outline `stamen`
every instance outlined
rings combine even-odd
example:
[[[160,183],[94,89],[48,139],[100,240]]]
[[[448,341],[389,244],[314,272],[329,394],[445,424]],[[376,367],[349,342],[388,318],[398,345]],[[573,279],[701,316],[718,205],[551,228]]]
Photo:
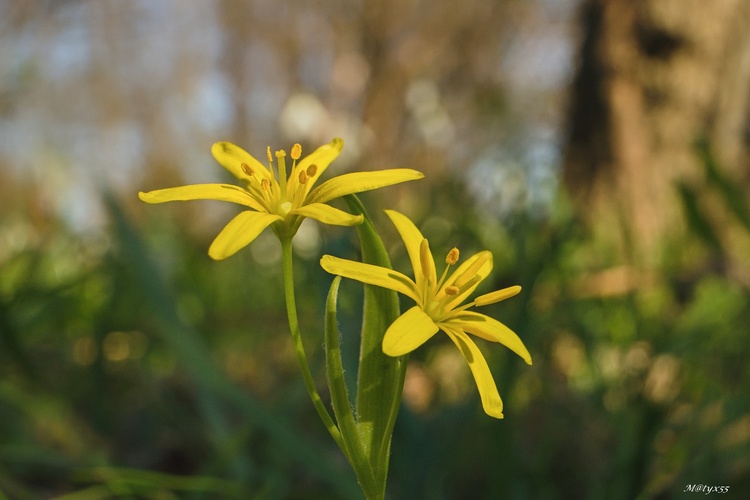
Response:
[[[482,306],[499,302],[516,295],[521,291],[521,286],[516,285],[488,293],[475,298],[474,303],[477,306]]]
[[[441,306],[445,308],[449,307],[452,303],[464,295],[465,292],[482,280],[482,277],[475,275],[472,278],[460,286],[455,285],[449,285],[444,289],[445,295],[441,301]]]
[[[451,265],[455,265],[459,259],[460,251],[455,247],[451,249],[447,255],[446,260],[446,264]]]
[[[271,177],[271,179],[275,180],[275,176],[273,166],[273,159],[270,146],[267,146],[267,156],[269,169]]]
[[[312,164],[306,170],[308,177],[314,177],[316,174],[318,170],[318,169],[317,165],[313,164]]]
[[[293,195],[292,202],[294,206],[301,206],[303,203],[306,194],[306,190],[304,186],[307,184],[309,179],[306,172],[303,170],[299,172],[298,177],[299,185],[295,186]]]
[[[278,162],[279,174],[279,182],[282,199],[286,199],[287,193],[286,183],[287,179],[286,166],[285,161],[286,153],[283,149],[275,152],[276,157]]]
[[[265,201],[270,203],[273,197],[272,194],[272,185],[270,180],[266,178],[262,178],[260,181],[260,195]]]
[[[241,162],[241,168],[244,173],[249,176],[253,176],[254,174],[254,172],[251,167],[247,164],[243,162],[242,164]]]
[[[300,158],[302,149],[300,144],[299,143],[295,143],[292,148],[290,153],[291,159],[296,160]]]
[[[455,264],[459,259],[460,254],[458,249],[454,247],[448,253],[446,257],[446,265],[435,289],[440,289],[446,278],[449,270],[450,266]]]

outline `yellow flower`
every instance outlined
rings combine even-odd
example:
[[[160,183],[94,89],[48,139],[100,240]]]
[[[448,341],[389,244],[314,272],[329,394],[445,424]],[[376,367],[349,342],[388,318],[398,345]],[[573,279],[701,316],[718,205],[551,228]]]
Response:
[[[384,353],[391,356],[400,356],[415,350],[441,329],[457,346],[469,365],[477,385],[485,412],[492,417],[503,418],[503,405],[488,365],[480,350],[467,334],[469,333],[486,340],[504,344],[531,365],[531,356],[519,337],[504,324],[488,316],[467,310],[473,306],[488,305],[516,295],[521,290],[521,286],[513,286],[482,295],[465,305],[460,305],[490,272],[493,266],[491,252],[482,251],[470,257],[448,276],[448,269],[459,261],[459,251],[455,248],[448,253],[445,270],[438,281],[434,261],[428,242],[414,224],[405,216],[397,212],[386,210],[387,214],[394,224],[405,244],[414,272],[414,280],[394,270],[326,255],[321,260],[321,265],[328,272],[369,284],[394,290],[413,299],[417,305],[409,309],[393,322],[385,333],[382,346]]]
[[[139,198],[148,203],[157,203],[203,199],[225,201],[240,204],[249,208],[233,218],[214,240],[209,249],[209,255],[216,260],[226,259],[253,241],[267,227],[271,225],[279,237],[292,238],[305,216],[327,224],[348,226],[362,223],[362,216],[350,214],[325,204],[331,200],[345,195],[366,191],[424,177],[420,172],[409,169],[392,169],[379,171],[347,173],[330,179],[313,189],[314,184],[343,148],[343,141],[336,138],[300,161],[301,149],[299,144],[294,144],[290,155],[293,160],[289,177],[286,168],[286,154],[283,150],[274,153],[277,161],[278,179],[274,170],[270,146],[267,150],[268,168],[242,149],[228,142],[219,142],[213,145],[212,152],[216,160],[242,183],[243,187],[227,184],[203,184],[183,186],[139,193]]]

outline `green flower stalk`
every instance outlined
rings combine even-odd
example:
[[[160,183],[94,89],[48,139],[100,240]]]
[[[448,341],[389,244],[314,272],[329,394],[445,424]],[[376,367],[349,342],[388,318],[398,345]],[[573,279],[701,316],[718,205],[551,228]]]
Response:
[[[209,249],[209,256],[217,260],[225,259],[248,245],[269,225],[281,242],[284,290],[287,315],[296,355],[306,389],[321,419],[332,437],[352,465],[363,490],[369,500],[384,498],[391,436],[403,387],[405,363],[384,355],[379,347],[386,328],[398,315],[398,299],[394,292],[379,290],[375,287],[366,290],[357,397],[357,419],[352,411],[343,377],[335,315],[338,280],[334,284],[329,295],[326,317],[326,344],[327,374],[336,420],[331,417],[317,390],[307,361],[297,314],[293,273],[292,240],[304,218],[309,217],[327,224],[346,226],[359,226],[364,258],[377,265],[390,266],[381,241],[354,194],[420,178],[424,175],[412,169],[392,169],[370,172],[354,172],[332,178],[315,187],[315,183],[344,147],[342,139],[335,139],[301,160],[301,147],[295,143],[290,154],[292,164],[287,175],[286,152],[267,149],[268,169],[242,149],[228,142],[215,143],[212,152],[217,161],[240,181],[242,186],[223,184],[204,184],[183,186],[139,193],[139,198],[148,203],[205,199],[231,202],[247,208],[232,219],[213,241]],[[329,206],[328,201],[345,196],[355,215]],[[274,156],[277,166],[274,172]]]
[[[513,286],[481,295],[466,303],[469,297],[492,270],[492,254],[482,250],[459,264],[460,254],[457,248],[449,250],[440,278],[428,242],[412,221],[398,212],[386,211],[404,242],[413,270],[413,279],[392,269],[385,247],[355,193],[422,178],[422,173],[408,168],[343,174],[315,186],[316,182],[342,150],[343,141],[335,139],[303,159],[300,145],[295,144],[290,152],[291,164],[287,169],[286,152],[267,149],[267,167],[239,147],[227,142],[214,143],[212,152],[217,161],[240,181],[241,185],[217,184],[190,185],[139,193],[140,200],[151,203],[205,199],[233,202],[246,208],[229,222],[213,241],[208,252],[210,257],[219,260],[231,256],[249,244],[267,227],[271,227],[281,243],[285,305],[296,356],[306,389],[323,423],[352,466],[363,492],[369,500],[382,500],[385,495],[392,434],[400,404],[408,355],[441,330],[452,340],[468,363],[477,386],[485,413],[496,418],[503,418],[503,404],[487,362],[470,335],[505,345],[531,365],[531,356],[519,337],[501,322],[470,309],[506,300],[520,292],[520,286]],[[324,330],[327,379],[333,411],[333,418],[318,392],[307,359],[299,326],[294,283],[292,241],[302,221],[306,216],[327,224],[357,227],[362,251],[362,263],[326,255],[319,261],[325,270],[335,276],[327,297]],[[365,284],[356,398],[350,399],[344,377],[336,315],[338,292],[342,276]],[[401,315],[399,309],[398,292],[413,300],[416,304]],[[343,196],[353,214],[333,207],[327,202]]]

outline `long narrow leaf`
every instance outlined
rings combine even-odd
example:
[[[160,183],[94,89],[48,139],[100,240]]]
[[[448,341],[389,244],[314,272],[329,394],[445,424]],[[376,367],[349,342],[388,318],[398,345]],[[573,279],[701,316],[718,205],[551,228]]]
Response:
[[[326,372],[332,403],[338,426],[344,441],[348,458],[364,491],[368,491],[374,488],[374,479],[371,465],[365,453],[362,441],[360,437],[346,386],[340,348],[339,333],[337,325],[337,298],[341,277],[337,276],[332,282],[326,302],[325,323],[325,340]]]
[[[363,318],[357,386],[357,409],[358,425],[377,480],[385,481],[390,443],[390,438],[400,402],[406,364],[405,358],[395,358],[385,355],[382,350],[382,342],[386,329],[399,315],[398,297],[395,291],[365,284],[364,294]],[[353,212],[364,216],[364,222],[356,227],[361,244],[363,262],[392,269],[391,263],[381,239],[359,199],[354,195],[349,195],[344,198]]]

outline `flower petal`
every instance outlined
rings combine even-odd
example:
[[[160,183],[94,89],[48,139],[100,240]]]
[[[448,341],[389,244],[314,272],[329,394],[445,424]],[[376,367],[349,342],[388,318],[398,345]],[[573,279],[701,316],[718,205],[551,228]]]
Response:
[[[353,215],[325,204],[321,203],[312,203],[290,211],[291,215],[299,215],[312,218],[326,224],[345,226],[351,226],[359,224],[363,221],[363,215]]]
[[[348,194],[363,192],[408,181],[419,179],[424,177],[423,173],[410,169],[390,169],[386,170],[367,172],[357,172],[345,174],[329,179],[311,192],[309,198],[311,202],[318,202],[323,203]]]
[[[450,318],[447,323],[486,340],[503,344],[524,359],[527,364],[532,365],[531,356],[524,344],[515,332],[502,323],[486,315],[470,311],[463,311]]]
[[[503,403],[498,391],[491,372],[487,363],[482,353],[473,341],[461,330],[449,328],[443,328],[446,333],[457,346],[468,363],[479,391],[484,411],[489,415],[496,418],[503,418]]]
[[[305,197],[321,175],[327,168],[331,162],[335,160],[343,149],[343,140],[339,138],[334,138],[329,144],[321,146],[312,153],[301,159],[297,164],[290,176],[290,183],[298,183],[299,172],[305,170],[307,174],[308,169],[311,165],[315,165],[315,170],[312,175],[307,176],[308,180],[305,186]]]
[[[197,184],[157,190],[146,192],[139,192],[139,197],[142,201],[153,204],[174,201],[205,200],[214,200],[231,202],[247,206],[261,212],[266,211],[261,204],[256,201],[247,191],[237,186],[226,184]]]
[[[212,145],[212,153],[215,159],[226,169],[239,180],[249,180],[251,177],[244,172],[241,166],[243,162],[246,164],[262,178],[272,179],[271,175],[267,168],[263,165],[251,155],[241,148],[229,142],[218,142]]]
[[[508,287],[478,296],[474,300],[475,305],[480,306],[488,305],[502,301],[517,295],[521,290],[521,286],[515,284],[514,286]]]
[[[249,211],[243,211],[231,220],[214,240],[211,245],[208,252],[210,257],[216,260],[222,260],[232,255],[250,243],[268,226],[274,222],[283,218],[279,215]]]
[[[423,239],[420,245],[420,262],[422,274],[427,277],[429,283],[432,287],[436,286],[437,281],[435,264],[433,256],[429,247],[428,239]]]
[[[325,255],[321,258],[320,265],[329,273],[341,276],[368,284],[379,286],[390,289],[403,294],[418,302],[420,301],[416,290],[416,286],[412,280],[406,276],[396,271],[387,268],[340,258],[329,255]]]
[[[403,241],[411,262],[414,272],[416,283],[421,283],[425,280],[421,265],[420,254],[421,241],[425,238],[413,222],[406,216],[394,210],[384,210],[395,226]]]
[[[384,336],[382,345],[384,354],[395,357],[406,354],[414,350],[420,346],[440,330],[435,323],[419,306],[414,306],[396,319],[387,330]]]

